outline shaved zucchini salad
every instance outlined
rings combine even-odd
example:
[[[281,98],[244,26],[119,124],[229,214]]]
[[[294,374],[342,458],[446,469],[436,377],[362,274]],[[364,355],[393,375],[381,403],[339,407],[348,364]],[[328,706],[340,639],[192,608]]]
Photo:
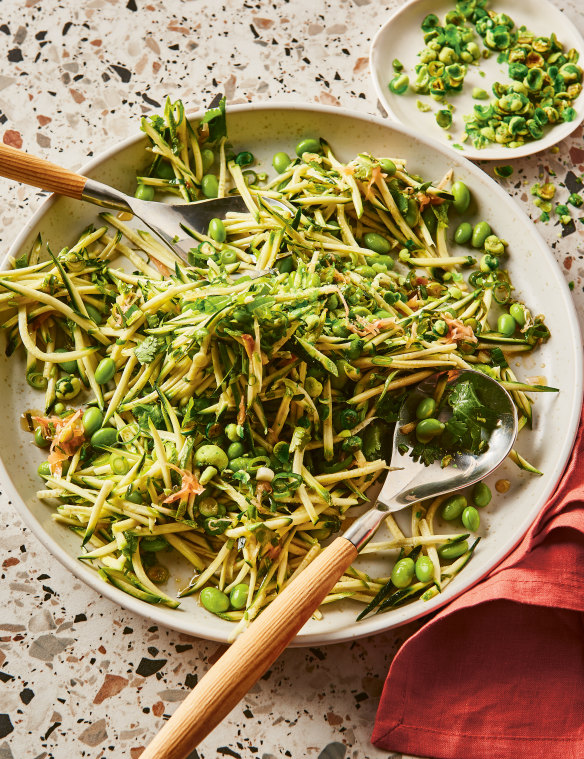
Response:
[[[227,142],[224,100],[197,123],[188,123],[181,103],[167,103],[163,113],[141,121],[149,142],[147,168],[139,172],[136,195],[146,200],[172,193],[189,201],[235,193],[242,195],[248,211],[212,221],[207,234],[194,233],[187,262],[153,235],[129,225],[125,216],[106,213],[67,248],[55,253],[42,239],[0,274],[0,321],[7,338],[7,356],[24,349],[28,384],[39,391],[34,411],[22,410],[35,443],[48,454],[37,470],[42,482],[37,496],[52,506],[54,520],[79,535],[79,559],[97,571],[103,580],[144,601],[176,608],[182,598],[196,593],[207,610],[235,623],[234,637],[321,552],[323,542],[346,525],[377,479],[386,476],[393,425],[408,391],[435,371],[472,367],[493,376],[513,395],[522,427],[532,425],[532,393],[554,391],[539,377],[524,383],[509,368],[508,357],[532,351],[550,336],[542,316],[516,299],[506,268],[507,244],[484,223],[460,222],[472,201],[472,190],[449,174],[430,180],[412,174],[400,156],[374,156],[364,151],[345,164],[323,138],[314,134],[272,158],[276,174],[270,179],[251,154]],[[371,576],[357,566],[349,568],[323,603],[350,598],[365,606],[362,615],[440,593],[472,557],[480,521],[478,509],[490,501],[490,489],[481,482],[467,497],[460,494],[414,505],[407,532],[389,515],[386,520],[389,537],[371,542],[363,551],[380,555],[387,566],[386,576]],[[441,442],[427,421],[410,454],[433,462]],[[193,575],[178,592],[173,570],[179,558]],[[540,474],[516,449],[509,455],[520,468]],[[456,241],[469,246],[462,256],[448,251],[455,229]],[[426,403],[420,420],[431,419],[436,404]]]

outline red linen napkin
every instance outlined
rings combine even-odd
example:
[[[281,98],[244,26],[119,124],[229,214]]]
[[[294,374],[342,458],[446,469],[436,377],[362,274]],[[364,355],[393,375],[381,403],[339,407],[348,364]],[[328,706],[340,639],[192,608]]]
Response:
[[[480,583],[447,606],[404,644],[391,665],[378,710],[372,740],[379,748],[435,759],[584,759],[584,424],[583,419],[569,463],[555,493],[518,547]]]

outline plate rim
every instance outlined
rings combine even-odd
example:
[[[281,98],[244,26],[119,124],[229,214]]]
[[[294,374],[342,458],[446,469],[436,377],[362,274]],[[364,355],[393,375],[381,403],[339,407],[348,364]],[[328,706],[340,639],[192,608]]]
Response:
[[[566,133],[556,139],[549,139],[553,133],[551,129],[546,138],[526,143],[522,146],[512,150],[501,147],[496,150],[492,148],[488,154],[485,150],[480,150],[464,143],[462,150],[454,148],[452,144],[444,143],[433,137],[438,142],[456,155],[460,155],[472,161],[506,161],[535,155],[554,146],[568,137],[584,122],[584,89],[579,98],[582,104],[581,114],[571,122],[567,122],[570,126]],[[377,67],[374,60],[379,48],[379,39],[383,37],[387,29],[397,18],[411,9],[411,7],[427,0],[408,0],[405,4],[393,11],[379,28],[371,41],[369,51],[369,67],[370,75],[377,97],[389,120],[405,126],[405,124],[393,109],[377,74]],[[548,0],[537,0],[538,4],[544,5],[551,8],[562,15],[564,25],[578,40],[580,44],[580,53],[584,59],[584,38],[582,34],[572,21],[563,11]]]
[[[104,582],[80,562],[75,560],[58,542],[47,533],[20,496],[4,463],[0,457],[0,478],[9,499],[20,517],[44,547],[80,580],[114,603],[144,618],[186,634],[221,643],[227,642],[227,636],[187,623],[195,619],[187,613],[183,615],[165,607],[152,605],[135,598]],[[338,643],[388,631],[414,621],[443,607],[478,583],[518,545],[541,511],[541,506],[537,513],[523,519],[513,540],[502,541],[487,569],[478,573],[470,583],[453,591],[451,586],[444,592],[425,604],[423,609],[413,614],[407,614],[408,606],[391,614],[362,620],[356,630],[355,623],[342,626],[331,632],[300,634],[288,645],[300,647]],[[453,151],[432,137],[413,133],[400,123],[366,113],[355,113],[346,108],[289,100],[272,100],[259,103],[228,106],[227,115],[253,111],[290,110],[322,113],[367,122],[384,130],[395,131],[442,154],[449,161],[453,161]],[[560,268],[547,244],[535,227],[534,239],[558,281],[559,291],[566,306],[575,352],[574,375],[572,382],[577,397],[582,398],[583,382],[583,352],[579,322],[571,295]],[[573,415],[565,435],[560,454],[546,489],[540,499],[542,507],[554,491],[568,461],[578,429],[579,415]],[[492,177],[458,151],[454,151],[455,161],[467,169],[470,174],[480,177],[502,201],[515,203],[515,212],[528,224],[534,224],[525,212]],[[0,269],[4,269],[10,258],[17,253],[32,230],[57,201],[56,195],[52,195],[42,202],[26,223],[0,262]],[[118,142],[82,165],[78,172],[88,176],[110,158],[147,138],[138,132]],[[199,118],[205,110],[199,109],[187,114],[189,119]]]

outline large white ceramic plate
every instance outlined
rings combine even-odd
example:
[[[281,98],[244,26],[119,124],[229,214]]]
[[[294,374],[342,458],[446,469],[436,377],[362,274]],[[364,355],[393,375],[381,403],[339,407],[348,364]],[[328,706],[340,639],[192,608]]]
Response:
[[[406,126],[433,137],[452,148],[455,143],[462,146],[462,150],[452,149],[474,160],[479,159],[504,161],[536,153],[547,148],[565,138],[577,128],[584,118],[584,93],[580,94],[574,104],[577,115],[573,121],[546,127],[542,139],[528,142],[518,148],[511,149],[501,145],[491,144],[482,149],[473,148],[471,141],[461,142],[464,131],[463,115],[472,113],[474,104],[484,104],[490,102],[473,100],[471,95],[473,87],[480,87],[491,93],[491,86],[495,81],[510,82],[507,72],[507,64],[498,64],[496,52],[488,59],[481,59],[480,67],[469,65],[463,91],[446,99],[455,106],[453,125],[448,131],[444,130],[436,123],[435,114],[442,106],[428,96],[420,96],[411,90],[403,95],[396,95],[388,90],[388,83],[394,77],[392,61],[396,58],[403,63],[411,83],[416,80],[415,67],[419,62],[418,53],[424,46],[421,22],[427,14],[434,13],[443,21],[445,14],[455,7],[455,0],[410,0],[390,17],[378,31],[372,42],[370,52],[370,68],[377,95],[390,116]],[[488,8],[509,15],[518,26],[524,25],[537,35],[549,36],[553,31],[566,50],[574,48],[581,54],[580,66],[584,57],[584,40],[569,18],[548,0],[491,0]],[[421,112],[416,104],[418,100],[431,106],[431,112]],[[477,34],[479,46],[484,47]]]
[[[520,540],[554,488],[569,455],[577,427],[582,387],[582,358],[579,332],[571,297],[553,257],[528,218],[493,180],[466,160],[430,140],[412,136],[402,127],[390,125],[384,120],[329,107],[267,104],[255,106],[236,106],[228,110],[228,132],[235,149],[251,150],[269,172],[272,153],[283,150],[291,153],[299,139],[309,136],[325,136],[341,160],[350,160],[357,152],[368,151],[377,156],[400,156],[407,159],[409,170],[436,181],[450,169],[473,189],[474,200],[469,220],[486,219],[509,243],[509,267],[520,296],[537,312],[544,311],[553,336],[547,345],[515,367],[521,376],[543,375],[562,392],[537,397],[534,431],[521,435],[521,452],[545,472],[540,479],[521,472],[512,464],[505,464],[491,480],[509,478],[512,487],[504,497],[495,493],[491,506],[483,512],[482,540],[471,562],[444,593],[427,603],[419,601],[392,612],[354,623],[361,606],[351,601],[325,608],[323,621],[310,620],[294,642],[299,645],[331,643],[385,630],[435,610],[484,576]],[[0,440],[2,486],[30,528],[55,557],[87,584],[117,603],[160,624],[204,638],[226,641],[232,625],[206,612],[193,597],[185,599],[178,611],[145,604],[102,582],[96,573],[77,560],[80,548],[77,536],[51,521],[51,508],[34,496],[40,483],[35,470],[43,455],[31,442],[31,436],[22,430],[19,419],[23,411],[39,405],[39,396],[25,384],[23,356],[0,360],[0,385],[3,389],[3,434]],[[9,253],[14,257],[29,246],[39,232],[54,250],[76,239],[80,232],[96,219],[96,207],[64,198],[50,198],[30,220]],[[145,166],[145,137],[136,135],[86,165],[84,174],[131,192],[137,167]],[[377,573],[388,575],[391,564],[390,556],[377,562]],[[176,591],[190,576],[184,569],[179,583],[170,581],[167,591]],[[406,526],[410,516],[403,514]]]

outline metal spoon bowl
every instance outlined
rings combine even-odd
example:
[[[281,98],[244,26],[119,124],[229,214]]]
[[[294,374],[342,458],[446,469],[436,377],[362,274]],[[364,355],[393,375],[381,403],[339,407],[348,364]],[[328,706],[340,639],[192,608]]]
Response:
[[[432,375],[421,382],[405,401],[395,428],[391,461],[392,467],[401,467],[389,473],[373,507],[352,524],[343,536],[352,542],[358,550],[369,540],[385,516],[418,501],[437,496],[471,485],[484,478],[502,462],[512,449],[518,429],[516,408],[509,393],[495,380],[481,372],[473,370],[452,370]],[[400,453],[400,446],[411,447],[411,439],[402,429],[416,418],[415,411],[422,398],[432,397],[439,382],[446,379],[446,387],[452,387],[470,378],[479,395],[488,394],[490,407],[498,416],[500,424],[490,433],[487,451],[478,455],[467,452],[456,454],[448,466],[442,467],[438,461],[428,466],[417,462],[407,454]],[[449,414],[445,409],[439,418],[445,421]]]

